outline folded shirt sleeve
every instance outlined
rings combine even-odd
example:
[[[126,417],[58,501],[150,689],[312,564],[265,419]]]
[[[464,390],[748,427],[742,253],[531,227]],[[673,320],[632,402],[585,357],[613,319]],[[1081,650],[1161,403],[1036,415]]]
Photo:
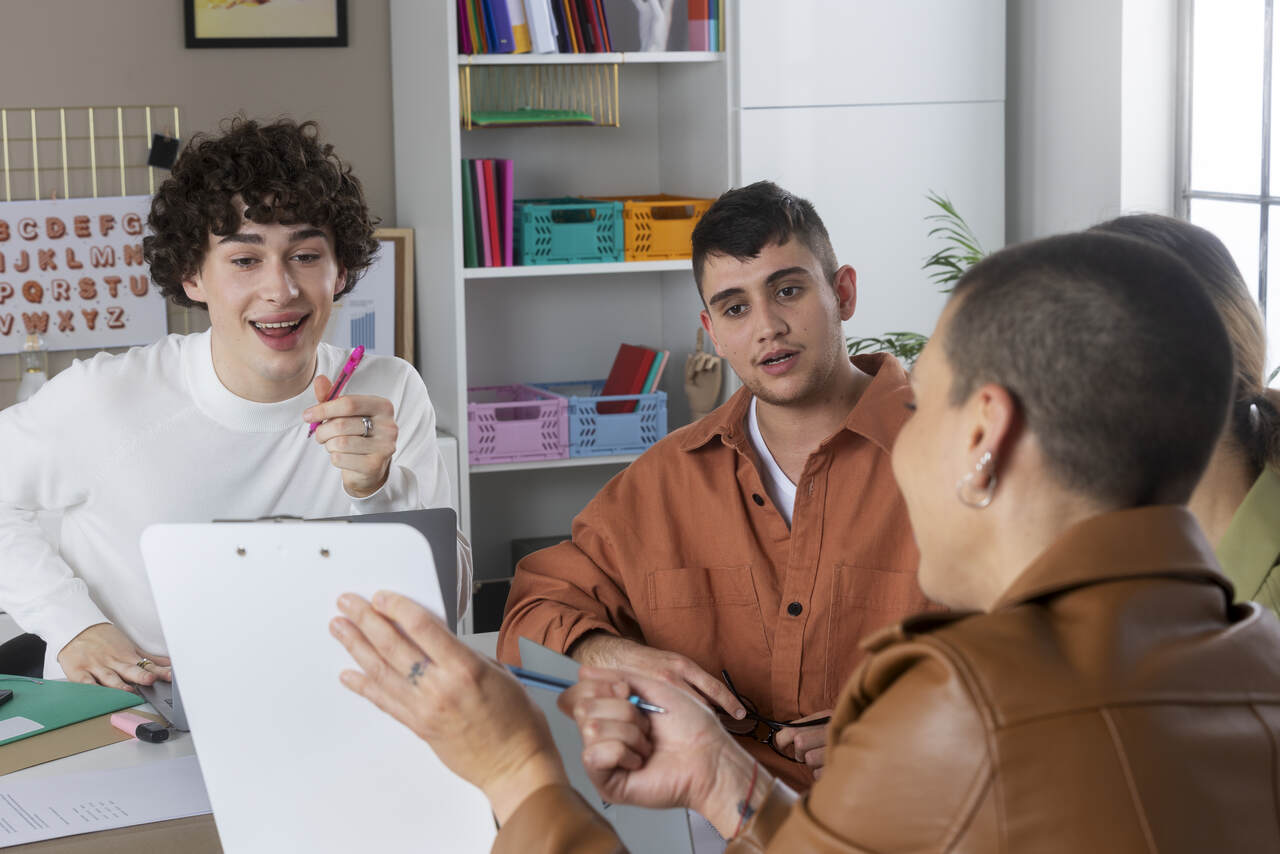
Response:
[[[624,854],[626,850],[611,826],[570,787],[562,784],[543,787],[529,796],[501,828],[492,850],[493,854]]]

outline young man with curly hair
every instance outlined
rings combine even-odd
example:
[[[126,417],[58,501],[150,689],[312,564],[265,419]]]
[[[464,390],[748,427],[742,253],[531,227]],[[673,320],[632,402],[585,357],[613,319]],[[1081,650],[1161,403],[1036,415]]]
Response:
[[[352,289],[378,249],[360,182],[309,122],[258,123],[240,117],[220,135],[193,139],[153,199],[144,251],[156,285],[174,303],[207,309],[211,328],[200,334],[168,336],[151,345],[73,363],[29,401],[0,412],[0,446],[16,451],[0,480],[0,606],[47,645],[45,674],[117,687],[169,678],[166,647],[139,551],[139,534],[148,524],[281,515],[320,517],[449,505],[450,491],[427,390],[412,366],[394,357],[366,356],[341,397],[323,402],[346,353],[321,341],[334,301]],[[64,512],[58,550],[44,540],[35,515],[44,509]],[[322,422],[310,437],[308,423]]]

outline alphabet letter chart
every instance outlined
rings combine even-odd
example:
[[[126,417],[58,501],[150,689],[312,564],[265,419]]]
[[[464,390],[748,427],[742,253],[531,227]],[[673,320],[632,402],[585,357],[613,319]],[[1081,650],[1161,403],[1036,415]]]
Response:
[[[165,300],[149,280],[149,269],[143,259],[142,244],[151,197],[147,196],[0,202],[0,355],[20,352],[28,334],[40,334],[49,350],[88,349],[149,344],[167,333]]]

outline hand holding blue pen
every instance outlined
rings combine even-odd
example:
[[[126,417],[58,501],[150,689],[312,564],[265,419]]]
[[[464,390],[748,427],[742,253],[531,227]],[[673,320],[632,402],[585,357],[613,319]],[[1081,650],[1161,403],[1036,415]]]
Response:
[[[523,684],[527,686],[559,693],[573,686],[575,681],[561,679],[512,665],[507,665],[508,670]],[[666,714],[666,709],[647,702],[634,693],[627,698],[629,702],[644,711],[657,714]]]

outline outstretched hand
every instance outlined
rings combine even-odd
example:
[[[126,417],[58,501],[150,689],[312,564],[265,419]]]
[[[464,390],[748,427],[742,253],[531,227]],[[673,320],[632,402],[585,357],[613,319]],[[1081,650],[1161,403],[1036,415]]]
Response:
[[[342,671],[341,682],[402,723],[427,742],[447,767],[485,792],[499,821],[505,821],[528,795],[542,786],[568,782],[545,719],[515,679],[501,665],[473,651],[458,640],[441,620],[413,601],[396,593],[378,592],[370,602],[354,594],[345,594],[337,601],[343,616],[331,620],[330,632],[342,642],[361,669]]]

